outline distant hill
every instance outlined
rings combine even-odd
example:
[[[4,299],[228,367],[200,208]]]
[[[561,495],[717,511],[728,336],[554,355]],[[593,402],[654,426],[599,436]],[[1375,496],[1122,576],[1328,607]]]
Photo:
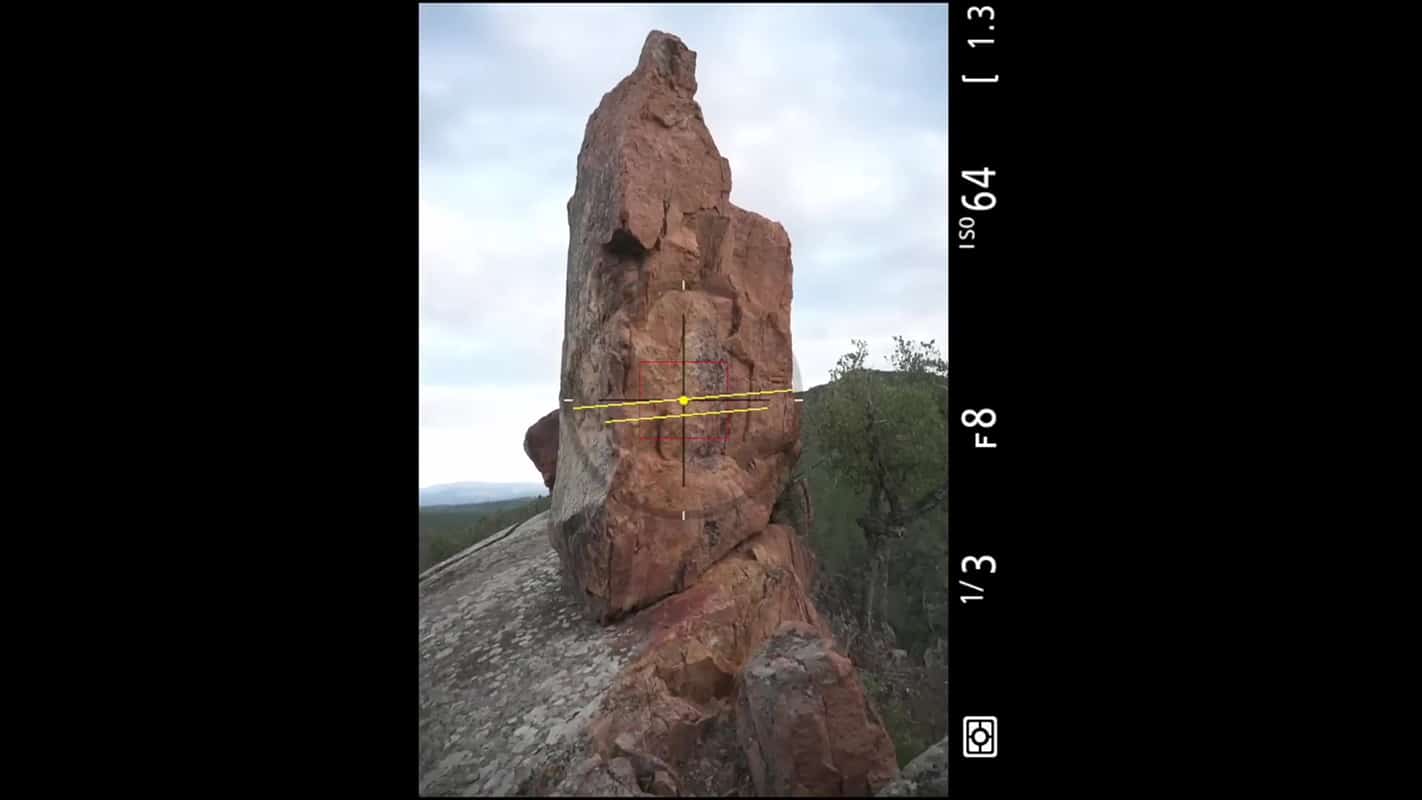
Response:
[[[419,502],[420,507],[477,503],[540,496],[547,493],[546,487],[540,483],[506,483],[461,482],[436,485],[420,489]]]
[[[420,565],[421,572],[490,535],[513,524],[521,522],[549,508],[552,502],[546,491],[542,496],[471,504],[422,507],[419,513]],[[537,488],[544,490],[540,483]]]

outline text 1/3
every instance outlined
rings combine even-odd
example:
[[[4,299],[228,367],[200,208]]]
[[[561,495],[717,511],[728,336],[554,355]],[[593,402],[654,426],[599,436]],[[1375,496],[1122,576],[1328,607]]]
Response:
[[[960,572],[966,574],[970,567],[976,571],[985,571],[989,574],[995,574],[997,565],[994,558],[988,554],[983,556],[973,556],[965,557],[960,563]],[[960,579],[958,583],[962,586],[980,592],[976,595],[966,595],[960,594],[960,599],[964,604],[971,600],[982,600],[985,590],[981,587]],[[974,580],[982,580],[976,576]]]
[[[970,198],[968,194],[960,194],[960,202],[964,208],[974,211],[986,211],[995,207],[997,202],[995,194],[989,191],[978,191]],[[975,249],[977,232],[974,228],[977,222],[974,217],[965,215],[959,218],[958,225],[959,249]],[[965,170],[960,173],[961,178],[986,190],[992,177],[997,174],[994,170],[985,167],[979,170]]]

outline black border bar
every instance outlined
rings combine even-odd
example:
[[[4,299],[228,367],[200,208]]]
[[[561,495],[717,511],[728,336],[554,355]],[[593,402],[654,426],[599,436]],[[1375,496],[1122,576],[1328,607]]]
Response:
[[[949,793],[953,798],[1006,797],[1013,773],[1029,767],[1013,741],[1024,721],[1010,705],[1015,607],[1020,602],[1022,553],[1014,513],[1024,494],[1019,474],[1025,454],[1016,424],[1022,400],[1007,382],[1012,373],[1014,334],[1030,323],[1014,303],[1021,278],[1013,276],[1014,240],[1024,235],[1013,226],[1017,188],[1021,185],[1010,136],[1016,119],[1011,112],[1013,87],[1019,76],[1010,68],[1015,17],[998,6],[952,3],[949,8],[949,367],[949,581],[948,641]],[[965,755],[964,726],[993,730],[993,737],[974,750],[996,752],[992,757]]]

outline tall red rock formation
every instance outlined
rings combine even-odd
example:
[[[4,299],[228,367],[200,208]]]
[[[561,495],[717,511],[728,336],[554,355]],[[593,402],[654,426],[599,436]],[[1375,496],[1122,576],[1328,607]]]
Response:
[[[727,796],[735,792],[865,794],[896,775],[893,747],[848,661],[833,651],[829,630],[809,599],[815,559],[792,526],[769,521],[799,451],[799,408],[788,394],[574,410],[576,406],[790,388],[791,245],[781,226],[729,204],[730,177],[695,104],[695,55],[673,36],[654,31],[647,38],[636,70],[605,96],[588,123],[572,200],[562,376],[560,407],[527,430],[524,449],[553,491],[552,509],[471,547],[421,584],[421,793]],[[806,528],[813,513],[802,487],[784,496],[777,519]],[[608,420],[739,409],[769,407],[763,412],[611,424]],[[555,589],[560,577],[578,588],[575,598]],[[598,625],[574,618],[590,610],[604,624]]]
[[[694,98],[696,55],[675,36],[653,31],[646,40],[636,69],[606,95],[588,121],[578,162],[576,187],[568,206],[570,230],[560,397],[584,404],[789,389],[792,381],[791,326],[792,272],[789,237],[779,224],[730,204],[731,171],[711,137]],[[740,543],[766,529],[774,502],[799,454],[799,415],[790,393],[574,411],[569,403],[562,404],[550,536],[569,578],[593,615],[606,622],[683,589]],[[607,420],[764,407],[767,411],[608,424]]]
[[[524,448],[553,490],[546,535],[583,609],[605,624],[582,636],[617,641],[616,654],[576,669],[618,664],[594,686],[600,698],[551,730],[545,742],[572,744],[565,765],[535,759],[530,786],[570,794],[726,796],[731,791],[854,795],[872,792],[898,774],[892,744],[848,660],[834,651],[830,631],[809,598],[815,558],[792,526],[806,528],[813,513],[804,487],[782,495],[799,452],[799,409],[790,393],[794,370],[790,347],[791,264],[789,239],[781,226],[730,204],[731,178],[695,104],[695,54],[673,36],[654,31],[647,38],[636,70],[606,95],[588,123],[569,209],[570,237],[560,400],[573,399],[529,428]],[[430,786],[447,784],[466,762],[431,749]],[[536,708],[515,731],[515,749],[532,747],[542,734]],[[554,672],[524,692],[563,685],[566,676]],[[765,409],[717,416],[679,418],[677,414]],[[748,397],[702,397],[750,392],[780,392]],[[442,729],[431,722],[428,739],[437,743]]]

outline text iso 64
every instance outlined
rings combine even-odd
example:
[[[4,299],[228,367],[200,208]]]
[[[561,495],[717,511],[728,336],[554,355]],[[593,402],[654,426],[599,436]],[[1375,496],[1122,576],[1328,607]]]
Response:
[[[984,212],[995,208],[997,202],[995,194],[990,191],[978,191],[970,197],[968,194],[960,194],[960,202],[963,208],[975,212]],[[978,232],[975,228],[977,222],[974,216],[964,215],[958,218],[958,249],[975,249]],[[959,173],[962,179],[986,190],[992,177],[997,174],[994,170],[985,167],[978,170],[966,170]]]

